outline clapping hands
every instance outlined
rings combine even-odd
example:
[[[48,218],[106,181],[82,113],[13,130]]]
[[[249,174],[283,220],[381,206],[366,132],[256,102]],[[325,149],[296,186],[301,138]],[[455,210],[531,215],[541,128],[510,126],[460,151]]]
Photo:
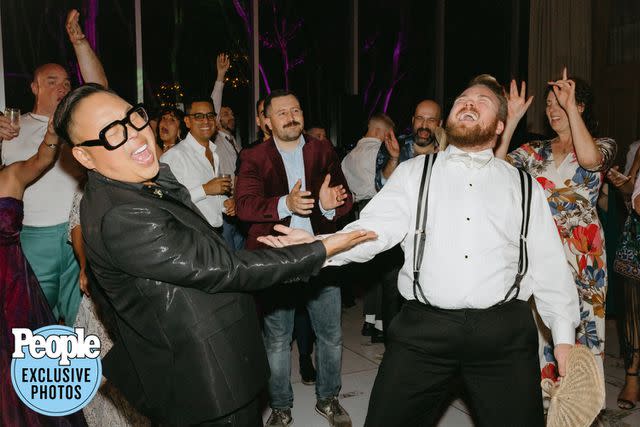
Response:
[[[322,209],[328,211],[336,208],[343,205],[348,196],[345,189],[343,185],[339,185],[331,187],[330,186],[331,175],[327,174],[323,183],[320,189],[319,196],[320,201]]]

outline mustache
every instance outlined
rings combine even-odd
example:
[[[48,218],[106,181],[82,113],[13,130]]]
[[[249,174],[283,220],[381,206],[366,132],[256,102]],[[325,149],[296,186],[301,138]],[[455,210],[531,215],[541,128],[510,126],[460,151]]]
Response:
[[[417,129],[416,130],[416,134],[420,132],[425,131],[431,134],[433,133],[430,128],[425,127],[421,127]]]
[[[294,121],[291,122],[283,126],[283,128],[286,128],[296,126],[300,126],[301,124],[301,123],[294,120]]]

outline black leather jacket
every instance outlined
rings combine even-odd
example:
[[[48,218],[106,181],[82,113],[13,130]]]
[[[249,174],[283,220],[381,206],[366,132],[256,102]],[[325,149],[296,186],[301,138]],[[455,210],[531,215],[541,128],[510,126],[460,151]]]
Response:
[[[111,180],[95,172],[90,172],[80,210],[87,257],[97,289],[103,297],[101,306],[116,323],[113,347],[103,360],[104,375],[143,413],[155,420],[176,425],[197,423],[226,415],[250,401],[266,386],[268,367],[252,296],[240,291],[252,291],[283,282],[307,278],[320,270],[327,254],[320,242],[281,249],[232,252],[210,226],[190,200],[188,191],[177,181],[166,165],[162,165],[154,186],[129,184]]]

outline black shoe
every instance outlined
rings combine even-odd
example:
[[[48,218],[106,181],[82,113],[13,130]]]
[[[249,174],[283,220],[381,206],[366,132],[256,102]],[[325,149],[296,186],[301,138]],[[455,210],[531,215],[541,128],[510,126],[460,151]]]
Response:
[[[383,332],[377,329],[374,329],[374,332],[371,336],[371,343],[384,343],[385,341],[385,337]]]
[[[368,322],[364,322],[361,332],[361,335],[364,336],[371,336],[373,335],[375,331],[375,327],[374,324]]]
[[[272,409],[272,411],[264,427],[288,427],[293,423],[293,419],[291,415],[291,409]]]
[[[315,408],[316,412],[324,417],[329,421],[329,425],[333,427],[351,427],[352,423],[349,415],[343,407],[339,403],[337,397],[333,397],[326,399],[319,399],[316,404]]]
[[[300,364],[300,372],[303,384],[307,385],[311,385],[315,384],[316,380],[316,371],[313,365],[310,355],[301,355],[299,360]]]

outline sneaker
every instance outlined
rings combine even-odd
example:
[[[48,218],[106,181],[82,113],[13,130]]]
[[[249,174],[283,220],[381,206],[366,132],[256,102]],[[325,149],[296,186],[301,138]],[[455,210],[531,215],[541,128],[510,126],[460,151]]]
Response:
[[[352,423],[350,417],[344,408],[339,403],[337,397],[334,397],[326,399],[318,399],[315,408],[316,412],[323,416],[329,421],[329,425],[333,427],[351,427]]]
[[[311,385],[315,384],[316,380],[316,371],[313,365],[310,355],[301,355],[299,360],[300,362],[300,372],[303,384],[307,385]]]
[[[264,427],[287,427],[293,424],[293,419],[291,415],[291,409],[273,409]]]

